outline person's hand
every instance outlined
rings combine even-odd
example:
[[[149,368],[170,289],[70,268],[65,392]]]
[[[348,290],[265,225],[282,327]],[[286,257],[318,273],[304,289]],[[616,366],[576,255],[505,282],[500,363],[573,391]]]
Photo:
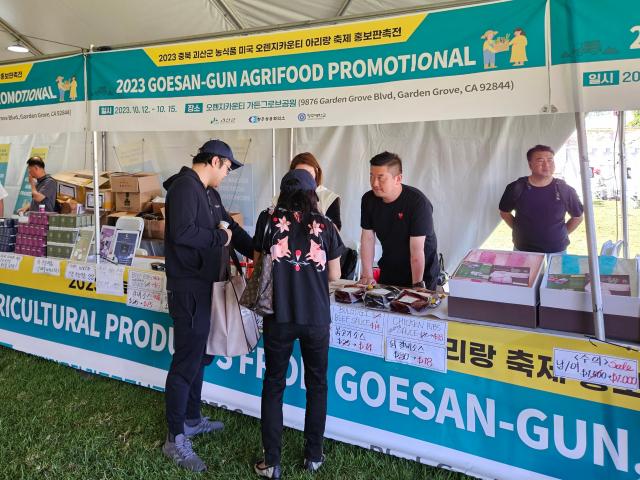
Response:
[[[35,188],[37,184],[37,179],[36,179],[30,175],[29,176],[29,182],[30,184],[32,189],[36,189]]]
[[[376,284],[376,282],[374,278],[366,275],[362,275],[358,281],[357,283],[361,285],[367,286]]]

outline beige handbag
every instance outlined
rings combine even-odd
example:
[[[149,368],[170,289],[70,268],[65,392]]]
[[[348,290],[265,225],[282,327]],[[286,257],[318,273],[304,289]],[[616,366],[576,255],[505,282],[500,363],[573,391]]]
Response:
[[[239,300],[246,286],[246,282],[238,260],[234,252],[233,259],[239,274],[231,276],[229,264],[229,249],[225,248],[227,255],[223,255],[221,273],[220,278],[228,278],[224,281],[214,282],[212,290],[211,322],[207,345],[206,353],[210,355],[217,355],[230,357],[248,354],[256,347],[260,337],[259,324],[260,319],[255,313],[239,304]]]

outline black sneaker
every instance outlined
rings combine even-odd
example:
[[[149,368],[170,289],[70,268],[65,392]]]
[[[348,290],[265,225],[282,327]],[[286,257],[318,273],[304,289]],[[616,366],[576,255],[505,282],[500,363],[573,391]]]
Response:
[[[272,479],[276,479],[276,480],[281,478],[281,469],[280,465],[275,465],[271,466],[267,465],[264,460],[261,460],[254,465],[254,470],[258,476]]]
[[[304,459],[303,468],[307,471],[313,473],[317,472],[322,466],[324,463],[326,459],[324,453],[319,461],[313,461],[306,459]]]
[[[162,448],[164,455],[170,458],[179,466],[191,471],[198,472],[206,471],[206,465],[202,460],[193,450],[191,441],[183,434],[175,435],[175,441],[171,442],[168,437]]]

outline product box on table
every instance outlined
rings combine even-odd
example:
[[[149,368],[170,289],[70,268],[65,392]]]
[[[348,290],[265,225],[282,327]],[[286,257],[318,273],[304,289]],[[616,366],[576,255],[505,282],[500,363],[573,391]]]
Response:
[[[37,257],[42,257],[46,256],[46,247],[42,246],[43,247],[39,247],[24,245],[17,245],[16,243],[15,253],[19,254],[32,256]]]
[[[594,335],[593,311],[588,268],[588,260],[587,256],[563,255],[552,255],[540,288],[540,327],[550,329],[589,335]],[[640,291],[639,280],[640,274],[638,260],[612,257],[599,257],[601,277],[601,286],[606,338],[636,342],[640,342]]]
[[[73,198],[80,203],[85,204],[87,190],[93,188],[93,172],[89,170],[80,170],[76,171],[60,172],[52,176],[57,182],[59,196]],[[100,189],[108,189],[110,172],[104,172],[98,176],[98,185]]]
[[[49,257],[54,257],[58,258],[69,259],[73,251],[74,245],[62,244],[55,244],[49,243],[46,248],[48,258]]]
[[[476,249],[469,252],[458,267],[449,282],[450,293],[448,301],[448,314],[452,317],[533,328],[537,326],[537,308],[539,300],[538,288],[542,280],[544,270],[545,254],[540,253],[482,250]]]
[[[48,226],[42,225],[31,224],[25,223],[27,224],[19,224],[17,228],[17,232],[24,235],[45,237],[47,236]]]
[[[84,212],[83,214],[62,214],[55,217],[50,220],[50,227],[63,228],[79,228],[88,226],[93,225],[93,216]]]
[[[53,229],[53,228],[48,231],[47,238],[47,243],[53,243],[74,244],[76,241],[78,235],[79,229]]]
[[[49,225],[50,219],[54,218],[58,216],[56,213],[50,212],[35,212],[33,211],[28,213],[28,224],[39,225]]]
[[[36,236],[31,236],[23,234],[18,234],[16,237],[16,245],[34,247],[42,247],[46,246],[46,237]]]

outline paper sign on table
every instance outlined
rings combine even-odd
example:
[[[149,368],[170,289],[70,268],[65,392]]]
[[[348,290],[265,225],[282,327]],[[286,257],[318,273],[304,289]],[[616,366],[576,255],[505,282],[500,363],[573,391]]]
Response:
[[[127,288],[127,305],[133,307],[146,309],[156,311],[162,311],[163,306],[162,298],[163,294],[159,291],[155,292],[151,291],[136,289]]]
[[[436,371],[446,373],[447,369],[447,351],[446,347],[399,337],[390,336],[386,336],[385,341],[385,360],[392,362],[401,363]]]
[[[128,278],[128,289],[140,290],[158,292],[164,291],[165,285],[165,275],[161,272],[136,270],[130,268]]]
[[[17,254],[0,252],[0,269],[18,271],[19,269],[20,263],[23,257]]]
[[[422,343],[428,343],[446,347],[447,337],[448,322],[436,320],[431,320],[420,317],[419,318],[403,315],[390,315],[386,316],[385,329],[385,336],[391,336],[411,340]]]
[[[384,342],[383,332],[386,313],[368,310],[360,307],[346,306],[334,304],[331,307],[332,323],[330,341],[330,345],[334,347],[383,358],[384,354],[383,346]]]
[[[573,379],[591,383],[634,390],[638,389],[638,360],[617,357],[589,352],[584,352],[554,348],[553,370],[556,377]]]
[[[65,273],[65,278],[71,280],[82,281],[92,283],[96,283],[96,270],[94,264],[84,263],[80,263],[68,262],[66,266]]]
[[[32,273],[37,274],[43,274],[55,276],[60,276],[61,272],[60,259],[51,258],[47,257],[35,257],[33,265]]]
[[[123,278],[125,267],[120,265],[104,264],[99,264],[96,268],[96,290],[98,294],[124,296]]]

